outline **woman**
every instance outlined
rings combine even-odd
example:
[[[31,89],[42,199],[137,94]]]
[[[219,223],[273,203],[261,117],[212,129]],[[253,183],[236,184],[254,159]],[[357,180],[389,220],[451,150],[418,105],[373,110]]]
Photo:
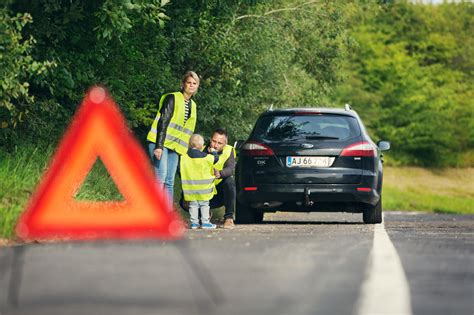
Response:
[[[188,149],[188,145],[190,137],[194,132],[197,117],[196,108],[196,103],[191,99],[198,89],[200,80],[197,74],[193,71],[189,71],[182,77],[181,91],[172,93],[164,94],[160,100],[158,112],[149,132],[147,138],[149,142],[149,151],[154,167],[156,176],[159,183],[164,185],[168,192],[172,201],[173,199],[174,181],[180,155],[185,154]]]

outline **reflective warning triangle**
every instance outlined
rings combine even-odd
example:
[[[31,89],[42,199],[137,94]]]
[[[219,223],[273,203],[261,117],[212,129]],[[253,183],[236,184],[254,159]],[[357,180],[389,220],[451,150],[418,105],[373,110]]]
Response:
[[[16,232],[19,237],[27,241],[36,240],[140,239],[147,238],[174,239],[183,236],[184,226],[166,194],[156,183],[148,158],[139,144],[128,129],[124,119],[118,108],[104,88],[95,86],[86,95],[72,122],[57,149],[41,182],[16,226]],[[79,201],[74,198],[97,158],[101,159],[123,197],[124,201]]]

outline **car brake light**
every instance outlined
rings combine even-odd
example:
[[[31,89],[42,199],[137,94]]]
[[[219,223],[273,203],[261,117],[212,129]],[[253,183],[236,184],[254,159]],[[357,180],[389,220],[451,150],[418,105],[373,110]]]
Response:
[[[257,189],[257,187],[244,187],[243,190],[246,191],[256,191]]]
[[[357,190],[357,191],[366,192],[371,192],[371,188],[362,187],[358,187]]]
[[[377,151],[373,144],[372,144],[368,142],[359,142],[348,146],[344,148],[341,154],[341,156],[360,156],[371,157],[375,157],[377,153]]]
[[[294,113],[295,115],[299,116],[316,115],[322,115],[322,113],[321,112],[313,111],[298,111]]]
[[[267,146],[261,143],[253,142],[248,142],[243,145],[241,149],[243,154],[245,155],[252,156],[270,156],[274,154],[272,150]]]

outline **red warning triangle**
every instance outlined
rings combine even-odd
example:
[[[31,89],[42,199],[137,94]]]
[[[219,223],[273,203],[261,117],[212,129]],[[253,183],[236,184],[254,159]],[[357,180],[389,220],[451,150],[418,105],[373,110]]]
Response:
[[[174,210],[166,194],[157,185],[147,157],[139,143],[135,140],[126,125],[124,118],[115,104],[103,87],[94,87],[86,95],[84,100],[62,140],[42,181],[16,226],[16,234],[23,240],[57,240],[70,239],[77,240],[113,238],[126,239],[156,238],[173,239],[183,236],[183,224],[179,216]],[[97,158],[101,159],[123,197],[123,201],[92,202],[75,200],[75,196]]]

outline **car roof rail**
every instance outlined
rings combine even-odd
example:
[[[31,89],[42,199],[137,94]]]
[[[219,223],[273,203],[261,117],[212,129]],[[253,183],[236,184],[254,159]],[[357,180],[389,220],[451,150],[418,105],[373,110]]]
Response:
[[[346,103],[345,106],[345,110],[348,111],[352,110],[351,105]]]

